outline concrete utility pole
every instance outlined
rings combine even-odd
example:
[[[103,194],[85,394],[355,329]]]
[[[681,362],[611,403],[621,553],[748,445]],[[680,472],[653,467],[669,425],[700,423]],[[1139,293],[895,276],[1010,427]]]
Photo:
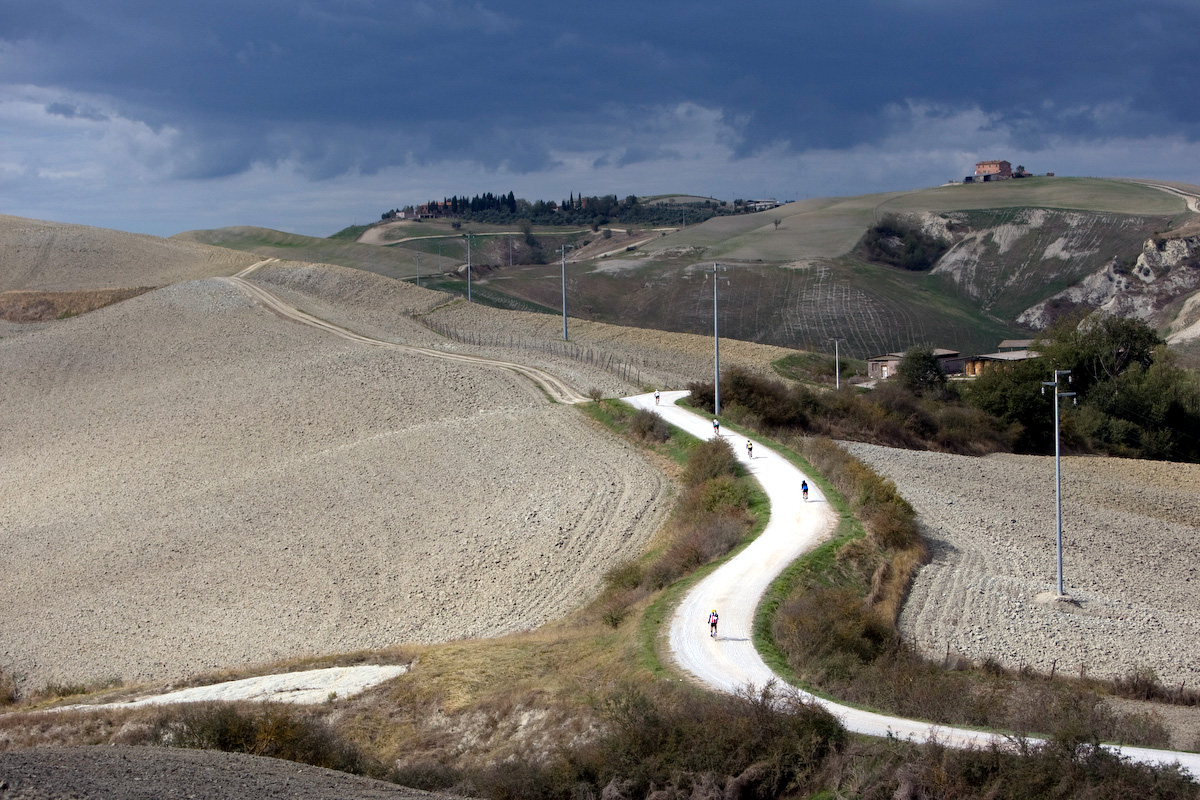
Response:
[[[835,390],[840,390],[840,360],[838,344],[844,337],[831,337],[831,339],[835,345]]]
[[[564,341],[568,341],[567,314],[565,258],[565,254],[570,246],[564,243],[560,249],[562,254],[562,317],[563,329],[562,336]]]
[[[1060,442],[1059,399],[1065,397],[1076,397],[1076,392],[1060,392],[1061,377],[1066,376],[1069,384],[1071,380],[1069,370],[1054,370],[1054,380],[1047,382],[1042,382],[1042,394],[1046,393],[1046,387],[1054,387],[1055,463],[1056,499],[1056,532],[1057,578],[1056,588],[1058,597],[1065,597],[1063,582],[1062,508],[1061,489]]]
[[[464,234],[467,241],[468,269],[468,287],[468,301],[472,303],[472,295],[471,291],[472,277],[471,250],[471,238],[470,233]]]
[[[713,299],[714,311],[713,315],[714,323],[714,414],[719,417],[720,411],[720,384],[718,310],[718,285],[720,265],[714,262],[713,273]]]

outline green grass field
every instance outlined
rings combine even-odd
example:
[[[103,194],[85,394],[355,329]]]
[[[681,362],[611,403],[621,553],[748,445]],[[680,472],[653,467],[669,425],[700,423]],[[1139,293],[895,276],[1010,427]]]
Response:
[[[311,237],[254,227],[232,227],[212,230],[198,230],[177,234],[174,238],[238,250],[281,259],[333,264],[363,270],[398,279],[407,279],[416,275],[417,267],[415,251],[402,248],[378,247],[345,240]],[[458,267],[458,260],[448,252],[445,257],[421,256],[421,273],[439,272]]]
[[[863,358],[921,343],[971,353],[992,352],[1000,340],[1029,334],[1013,322],[1019,313],[1116,259],[1136,256],[1146,238],[1194,219],[1181,197],[1135,183],[1110,179],[1039,178],[801,201],[760,213],[719,217],[656,237],[619,256],[569,265],[568,304],[572,316],[624,325],[694,333],[712,332],[712,283],[704,272],[716,261],[728,267],[721,303],[721,334],[742,340],[823,351],[831,337],[843,337],[845,356]],[[561,287],[557,264],[528,265],[536,257],[520,233],[477,223],[455,230],[448,219],[394,223],[388,231],[396,241],[391,247],[297,236],[250,227],[186,233],[197,241],[286,258],[340,264],[407,279],[415,275],[418,255],[424,276],[455,269],[467,261],[465,229],[474,233],[473,262],[496,267],[480,276],[478,301],[499,307],[538,310],[559,308]],[[917,273],[863,261],[854,249],[868,228],[885,214],[952,214],[960,241],[935,273]],[[592,235],[560,228],[537,228],[544,259],[560,245]],[[443,290],[463,292],[461,277],[440,277]]]
[[[951,185],[902,194],[878,206],[878,214],[923,211],[938,212],[963,210],[1020,207],[1052,208],[1140,215],[1169,216],[1183,215],[1187,210],[1184,200],[1177,196],[1139,184],[1095,178],[1041,177],[991,183]]]

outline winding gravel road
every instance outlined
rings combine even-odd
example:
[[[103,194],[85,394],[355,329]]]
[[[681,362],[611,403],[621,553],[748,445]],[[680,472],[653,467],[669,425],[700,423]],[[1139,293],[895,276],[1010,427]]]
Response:
[[[783,457],[761,444],[756,446],[753,460],[747,458],[742,437],[733,439],[735,453],[764,488],[771,501],[771,518],[765,530],[752,544],[696,585],[683,599],[670,625],[670,646],[679,666],[707,685],[727,693],[748,685],[761,687],[769,681],[787,682],[771,671],[754,648],[751,635],[753,615],[768,585],[792,561],[831,532],[837,518],[817,488],[811,487],[807,504],[799,496],[799,483],[807,477]],[[932,737],[952,747],[983,747],[1008,740],[1002,735],[928,723],[860,710],[803,692],[799,693],[832,713],[849,731],[875,736],[894,736],[921,742]],[[629,404],[658,412],[666,421],[701,439],[713,436],[711,421],[674,404],[687,392],[664,392],[657,408],[652,394],[626,398]],[[1155,764],[1179,764],[1200,778],[1200,754],[1146,748],[1113,746],[1109,748],[1139,762]],[[707,613],[715,607],[721,616],[720,635],[714,640],[708,634]]]
[[[282,318],[310,326],[354,342],[384,349],[485,366],[502,368],[526,377],[543,389],[553,401],[567,404],[586,402],[586,398],[552,374],[523,364],[427,348],[392,343],[364,336],[337,325],[307,314],[286,303],[262,287],[247,280],[241,276],[268,262],[259,262],[238,275],[221,279],[231,283],[256,302]]]

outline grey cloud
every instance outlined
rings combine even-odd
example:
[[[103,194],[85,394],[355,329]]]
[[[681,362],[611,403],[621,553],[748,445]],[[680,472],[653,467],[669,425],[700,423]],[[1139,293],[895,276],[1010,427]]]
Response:
[[[45,109],[47,113],[69,119],[82,119],[100,122],[107,121],[110,117],[94,107],[62,101],[46,104]]]

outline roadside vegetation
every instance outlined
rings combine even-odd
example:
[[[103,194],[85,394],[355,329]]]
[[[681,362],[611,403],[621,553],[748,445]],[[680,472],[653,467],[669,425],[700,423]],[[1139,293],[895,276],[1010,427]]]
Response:
[[[975,455],[1003,452],[1046,454],[1053,453],[1053,398],[1042,386],[1056,368],[1072,371],[1061,391],[1076,393],[1075,404],[1060,400],[1061,437],[1065,452],[1189,462],[1200,462],[1200,373],[1178,366],[1174,354],[1154,331],[1139,320],[1112,317],[1063,319],[1031,346],[1041,357],[997,366],[969,383],[950,383],[929,347],[915,347],[906,352],[894,377],[865,392],[847,384],[838,392],[771,380],[733,367],[722,376],[722,411],[731,421],[781,436],[803,434],[907,448]],[[776,371],[795,380],[815,375],[814,359],[799,356],[776,363]],[[711,412],[714,398],[712,381],[689,384],[694,404]]]
[[[799,385],[789,385],[733,367],[724,371],[721,388],[722,414],[735,423],[781,435],[798,433],[901,447],[977,455],[1011,450],[1014,428],[965,402],[946,386],[944,376],[929,385],[907,383],[899,379],[884,382],[868,394],[846,384],[840,392],[822,391]],[[714,405],[714,389],[711,381],[690,384],[692,404],[711,412]],[[914,352],[911,365],[922,356]]]
[[[1160,685],[1154,675],[1137,672],[1114,682],[1039,675],[1028,669],[1008,670],[992,660],[977,664],[948,651],[941,663],[925,659],[900,639],[896,623],[911,582],[927,555],[913,509],[889,482],[826,438],[808,436],[788,425],[789,415],[765,418],[729,398],[760,408],[788,409],[795,388],[730,370],[722,383],[723,411],[730,420],[781,442],[801,466],[825,480],[826,494],[843,515],[835,536],[795,563],[770,590],[756,624],[756,642],[780,670],[804,686],[844,702],[945,724],[992,728],[1022,735],[1038,734],[1079,744],[1112,741],[1162,747],[1169,745],[1169,732],[1149,714],[1119,714],[1103,701],[1110,696],[1200,705],[1200,693],[1177,691]],[[937,377],[916,365],[936,361],[914,357],[908,377],[923,375],[936,387]],[[696,404],[703,408],[711,399],[711,385],[693,387]]]

